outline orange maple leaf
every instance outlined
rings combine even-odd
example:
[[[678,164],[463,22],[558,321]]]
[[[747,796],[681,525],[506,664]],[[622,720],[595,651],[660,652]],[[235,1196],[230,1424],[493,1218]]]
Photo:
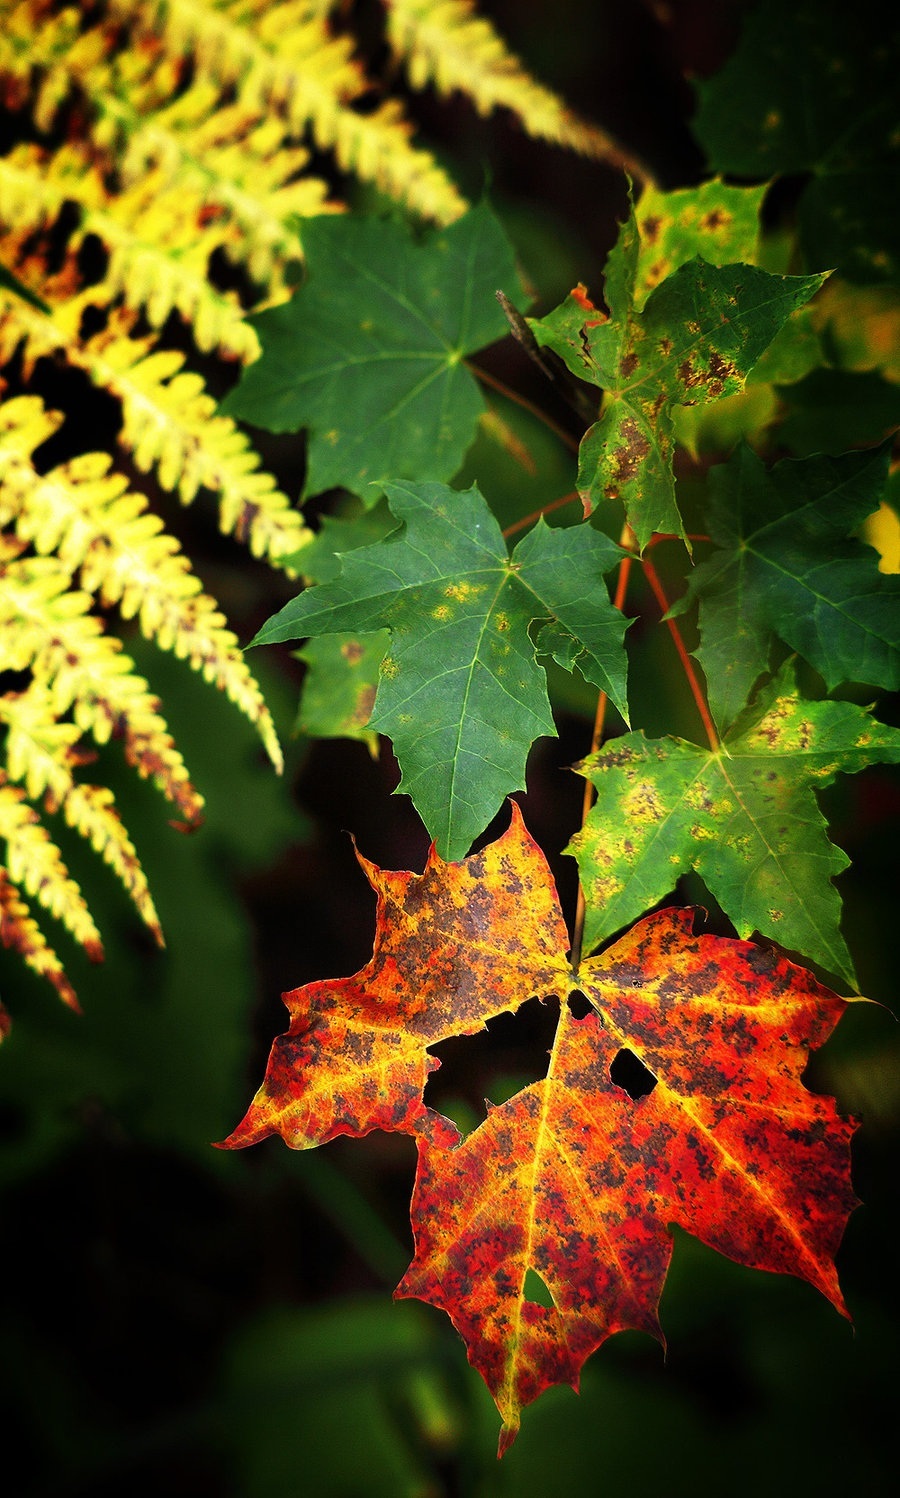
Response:
[[[856,1200],[851,1188],[849,1144],[855,1125],[839,1116],[832,1100],[807,1092],[800,1079],[810,1051],[825,1042],[847,1004],[800,967],[747,941],[693,934],[692,910],[664,910],[639,922],[628,935],[572,973],[565,959],[565,929],[549,869],[514,805],[511,827],[498,841],[462,863],[446,864],[432,850],[424,875],[385,872],[359,859],[379,898],[373,960],[355,977],[314,983],[286,994],[291,1028],[273,1046],[264,1084],[226,1147],[240,1147],[277,1132],[296,1149],[378,1128],[416,1134],[420,1160],[412,1203],[415,1256],[395,1294],[420,1298],[448,1311],[503,1417],[500,1454],[516,1436],[522,1407],[554,1382],[577,1384],[582,1363],[612,1332],[635,1327],[662,1339],[657,1310],[672,1251],[673,1223],[743,1265],[796,1275],[810,1282],[846,1315],[832,1260]],[[547,1076],[498,1107],[462,1142],[454,1126],[423,1104],[424,1082],[439,1064],[427,1048],[453,1035],[474,1033],[492,1016],[549,993],[563,999]],[[609,1070],[622,1048],[634,1052],[656,1079],[652,1092],[636,1100],[612,1081]],[[527,1272],[539,1273],[554,1303],[538,1306],[524,1295]],[[579,990],[594,1008],[580,1020],[564,1000]]]

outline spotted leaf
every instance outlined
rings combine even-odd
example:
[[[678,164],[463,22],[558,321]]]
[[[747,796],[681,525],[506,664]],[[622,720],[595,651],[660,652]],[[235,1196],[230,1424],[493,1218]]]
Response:
[[[672,892],[679,875],[696,869],[742,937],[759,931],[852,983],[853,963],[839,928],[841,901],[832,881],[850,861],[830,839],[814,792],[826,789],[840,772],[852,773],[873,764],[900,762],[900,733],[850,702],[806,701],[797,696],[784,673],[759,695],[755,707],[738,720],[715,752],[672,737],[650,741],[640,732],[619,737],[579,767],[596,788],[598,798],[583,830],[571,840],[587,899],[586,946],[591,949]]]
[[[619,501],[642,549],[654,532],[684,534],[674,484],[674,408],[713,401],[741,390],[751,369],[795,309],[805,304],[823,282],[825,276],[777,276],[745,264],[710,265],[698,258],[688,260],[654,288],[639,311],[648,273],[633,212],[612,255],[606,283],[609,317],[594,307],[581,287],[547,318],[529,321],[538,341],[560,355],[575,374],[606,391],[600,415],[581,441],[577,484],[588,512],[604,499]]]
[[[359,1137],[376,1128],[413,1133],[424,1130],[444,1143],[456,1139],[455,1127],[423,1106],[422,1093],[427,1077],[439,1064],[426,1048],[452,1035],[476,1033],[488,1019],[534,996],[557,990],[566,980],[566,933],[546,864],[514,805],[511,827],[502,837],[462,863],[445,864],[432,847],[424,874],[385,871],[356,855],[377,897],[376,932],[372,961],[353,977],[309,984],[283,996],[292,1020],[287,1033],[274,1042],[264,1082],[243,1121],[225,1143],[238,1148],[278,1133],[294,1149],[309,1148],[343,1134]]]
[[[398,789],[410,795],[443,858],[460,859],[487,825],[508,792],[523,786],[526,756],[535,737],[556,734],[538,653],[552,656],[570,671],[574,665],[627,716],[624,620],[612,604],[603,578],[623,554],[613,542],[587,524],[552,530],[542,520],[521,539],[511,557],[496,521],[478,490],[455,491],[442,484],[386,484],[390,508],[402,526],[376,545],[357,548],[342,557],[340,575],[294,598],[256,635],[257,644],[316,636],[389,630],[392,636],[367,729],[391,736],[403,774]]]
[[[500,839],[463,863],[445,864],[432,849],[423,875],[387,872],[359,860],[378,897],[373,960],[355,977],[312,983],[285,996],[291,1027],[273,1046],[264,1085],[225,1147],[241,1147],[277,1133],[296,1149],[377,1128],[414,1134],[420,1155],[411,1213],[416,1253],[396,1295],[424,1299],[449,1313],[502,1414],[501,1454],[516,1436],[523,1407],[554,1382],[578,1383],[582,1363],[611,1334],[631,1327],[660,1338],[659,1303],[672,1251],[672,1223],[744,1265],[805,1278],[846,1315],[832,1260],[854,1201],[849,1174],[850,1123],[840,1118],[831,1099],[806,1092],[800,1079],[810,1051],[825,1042],[846,1004],[789,960],[746,942],[694,934],[691,910],[665,910],[644,920],[608,951],[571,971],[565,958],[566,934],[549,869],[514,807],[511,827]],[[502,1010],[515,1010],[533,994],[562,1000],[548,1074],[499,1106],[466,1139],[422,1101],[427,1075],[438,1065],[428,1048],[453,1035],[472,1034]],[[626,1049],[643,1062],[653,1086],[635,1099],[616,1082],[616,1061]],[[566,1001],[577,988],[593,1008],[579,1021]]]
[[[553,1382],[577,1384],[584,1359],[615,1331],[637,1328],[662,1340],[657,1311],[672,1252],[671,1223],[742,1264],[805,1278],[846,1314],[832,1260],[855,1200],[848,1179],[851,1125],[840,1118],[831,1100],[807,1092],[799,1079],[810,1049],[824,1043],[845,1004],[800,968],[749,943],[692,934],[692,911],[668,909],[646,919],[608,952],[583,964],[576,981],[596,1009],[579,1022],[564,1003],[547,1076],[488,1113],[486,1121],[454,1150],[422,1137],[412,1210],[417,1253],[396,1294],[423,1298],[450,1313],[502,1414],[501,1455],[517,1434],[521,1408]],[[638,1056],[652,1073],[652,1092],[636,1100],[612,1081],[611,1069],[623,1048]],[[527,1276],[537,1274],[552,1303],[540,1305],[527,1294]]]

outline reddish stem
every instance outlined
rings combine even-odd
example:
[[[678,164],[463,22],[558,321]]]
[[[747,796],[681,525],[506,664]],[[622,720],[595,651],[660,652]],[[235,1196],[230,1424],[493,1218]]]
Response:
[[[649,550],[660,542],[671,541],[683,542],[683,536],[672,533],[654,533],[647,544],[646,550]],[[703,534],[694,534],[688,533],[686,539],[692,542],[711,543],[711,537]]]
[[[670,618],[665,620],[680,659],[700,716],[712,751],[716,752],[719,747],[719,740],[715,726],[711,717],[704,693],[676,622]],[[645,576],[665,616],[670,606],[655,568],[645,555],[642,560]]]
[[[573,490],[513,523],[502,532],[504,538],[508,539],[539,519],[543,516],[566,506],[580,498],[578,491]]]
[[[531,414],[551,431],[573,452],[578,452],[579,440],[568,432],[536,404],[507,385],[495,376],[466,360],[465,367],[479,380]]]

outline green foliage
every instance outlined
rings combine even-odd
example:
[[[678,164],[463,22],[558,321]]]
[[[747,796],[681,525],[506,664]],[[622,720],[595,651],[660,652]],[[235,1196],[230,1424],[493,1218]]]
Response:
[[[519,281],[510,244],[486,204],[419,244],[399,222],[328,217],[310,220],[304,228],[307,281],[288,303],[253,317],[263,351],[223,406],[231,414],[278,433],[309,429],[307,486],[312,493],[341,485],[375,501],[378,492],[369,486],[386,478],[449,479],[459,468],[485,406],[474,378],[464,366],[465,357],[502,336],[507,326],[499,305],[483,288],[501,289],[514,300],[519,296]]]
[[[865,1120],[867,1211],[852,1221],[841,1264],[856,1340],[797,1286],[737,1269],[680,1232],[665,1301],[668,1366],[629,1333],[586,1367],[580,1402],[553,1391],[496,1472],[494,1415],[449,1326],[370,1287],[398,1277],[407,1241],[390,1141],[374,1132],[354,1162],[338,1141],[323,1161],[266,1147],[247,1160],[209,1150],[241,1107],[269,993],[326,969],[348,971],[368,916],[329,827],[355,832],[365,855],[387,842],[396,867],[421,867],[416,818],[386,799],[394,771],[379,735],[393,740],[406,792],[444,855],[461,858],[514,788],[552,855],[571,838],[585,901],[584,949],[600,946],[656,904],[710,897],[712,926],[773,942],[889,1005],[897,838],[892,770],[900,761],[897,652],[900,336],[900,25],[875,0],[748,4],[732,59],[698,87],[693,127],[713,176],[673,192],[532,82],[466,0],[119,0],[73,7],[57,0],[0,0],[0,365],[3,371],[1,599],[9,633],[0,714],[9,780],[0,785],[7,868],[19,861],[48,912],[42,852],[77,880],[108,955],[98,972],[49,913],[46,924],[85,1005],[83,1017],[51,1001],[20,959],[75,997],[11,883],[0,874],[3,993],[14,1022],[0,1053],[0,1245],[10,1294],[0,1345],[10,1470],[24,1452],[24,1495],[191,1482],[224,1498],[261,1498],[302,1485],[327,1495],[458,1491],[489,1498],[586,1493],[597,1483],[692,1493],[729,1475],[735,1494],[883,1488],[897,1317],[881,1287],[891,1283],[900,1084],[889,1012],[857,1004],[809,1084]],[[251,656],[280,731],[357,743],[320,748],[298,794],[322,818],[314,845],[248,727],[174,659],[189,635],[168,625],[168,658],[138,637],[181,558],[163,516],[244,642],[273,609],[256,642],[304,641],[300,650]],[[477,188],[495,143],[466,160],[474,124],[460,90],[481,110],[513,109],[529,131],[628,168],[635,201],[604,270],[584,246],[611,242],[628,184],[582,161],[566,211],[535,203],[543,146],[470,213],[454,175]],[[545,1041],[499,1060],[483,1034],[431,1079],[447,1114],[475,1126],[482,1097],[507,1098],[545,1065]],[[530,7],[517,42],[534,57],[598,59],[629,7]],[[129,688],[103,713],[87,665],[77,706],[25,689],[19,653],[42,621],[41,647],[63,674],[75,641]],[[494,292],[525,308],[519,249],[545,369],[580,381],[576,418],[547,387],[547,410],[511,340],[480,371],[472,357],[508,331]],[[192,838],[176,838],[153,803],[150,749],[191,768],[206,818]],[[109,866],[146,871],[168,947],[151,951],[115,881],[80,850],[90,836]],[[587,754],[598,689],[613,704],[579,770],[597,805],[572,837],[582,783],[559,771],[544,737],[560,732],[568,761]],[[455,102],[436,156],[412,135],[418,89],[432,85]],[[40,395],[58,429],[27,450],[15,422]],[[640,132],[664,182],[681,180],[649,107]],[[179,512],[174,497],[219,504],[222,539]],[[304,439],[274,442],[232,421]],[[346,214],[338,198],[394,216]],[[105,465],[124,453],[129,485]],[[667,22],[686,45],[681,6]]]
[[[827,839],[825,819],[816,805],[815,792],[825,789],[839,772],[852,773],[876,762],[900,762],[900,732],[875,722],[865,711],[848,702],[809,702],[790,690],[786,672],[763,689],[717,750],[706,749],[678,739],[647,740],[641,732],[622,736],[580,767],[597,789],[597,801],[583,830],[572,839],[589,905],[584,940],[591,949],[651,905],[670,894],[679,875],[694,867],[743,937],[758,932],[805,956],[845,981],[853,982],[852,961],[839,931],[840,899],[831,880],[847,866],[847,856]]]
[[[900,265],[900,228],[892,205],[900,188],[900,106],[896,84],[900,25],[896,11],[887,12],[876,0],[863,0],[850,14],[841,0],[785,5],[776,0],[762,0],[746,17],[740,45],[725,66],[701,87],[695,130],[715,171],[766,179],[778,174],[809,173],[799,210],[800,243],[811,266],[836,267],[855,281],[896,281]]]
[[[895,691],[900,685],[900,578],[879,572],[877,554],[853,536],[862,521],[876,509],[885,484],[888,456],[886,449],[779,463],[770,470],[744,445],[710,473],[707,523],[711,539],[720,550],[690,573],[687,592],[671,612],[682,613],[698,599],[701,644],[696,653],[708,680],[710,705],[719,727],[727,727],[741,711],[753,686],[769,665],[773,636],[778,636],[814,666],[830,690],[851,679]]]
[[[380,543],[347,553],[338,578],[302,593],[262,628],[255,645],[355,630],[391,629],[391,652],[380,663],[381,684],[369,726],[391,736],[403,773],[400,788],[410,794],[443,858],[461,859],[510,791],[523,785],[526,754],[536,736],[555,733],[543,674],[534,654],[550,655],[570,671],[575,665],[625,713],[624,619],[611,605],[602,578],[620,559],[619,547],[588,525],[554,531],[540,521],[509,555],[497,522],[477,488],[459,493],[439,484],[385,485],[392,512],[404,527]]]
[[[673,407],[717,400],[742,389],[748,373],[794,310],[803,305],[821,285],[824,277],[777,277],[750,265],[711,266],[699,258],[682,263],[652,291],[641,311],[639,298],[640,232],[634,214],[623,226],[608,265],[604,288],[610,317],[593,310],[582,293],[574,293],[554,314],[530,323],[539,342],[560,355],[575,374],[606,392],[600,418],[582,438],[577,484],[590,510],[606,499],[620,501],[641,549],[655,532],[684,533],[675,492]],[[647,219],[643,226],[646,259]]]

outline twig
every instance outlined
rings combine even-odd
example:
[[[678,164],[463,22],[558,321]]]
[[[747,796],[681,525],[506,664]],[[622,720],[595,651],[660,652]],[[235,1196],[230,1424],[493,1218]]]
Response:
[[[665,619],[680,659],[709,742],[710,749],[715,753],[719,747],[719,738],[708,708],[704,693],[676,622],[671,619]],[[655,568],[645,554],[642,560],[645,576],[665,616],[670,606]]]
[[[504,538],[508,539],[542,517],[580,499],[580,493],[576,490],[572,490],[513,523],[502,532]]]
[[[503,291],[497,290],[495,295],[507,319],[511,334],[559,391],[565,400],[589,426],[598,419],[598,400],[588,395],[587,389],[578,382],[561,359],[550,350],[542,349],[527,323]]]
[[[493,375],[474,364],[466,359],[464,366],[479,380],[530,413],[550,430],[573,452],[578,452],[579,440],[568,432],[536,404],[510,387]]]

